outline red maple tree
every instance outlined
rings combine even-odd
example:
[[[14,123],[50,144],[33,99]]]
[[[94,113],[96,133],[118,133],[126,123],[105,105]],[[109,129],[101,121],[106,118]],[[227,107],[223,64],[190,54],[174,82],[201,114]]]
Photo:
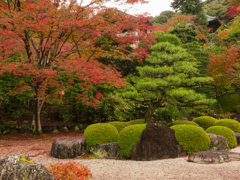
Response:
[[[93,88],[98,84],[121,86],[125,85],[121,75],[115,68],[102,64],[97,61],[97,57],[108,57],[126,59],[136,58],[141,62],[142,57],[147,57],[148,51],[147,47],[154,41],[153,35],[147,33],[147,29],[152,28],[145,23],[150,19],[148,17],[140,16],[132,17],[125,13],[120,13],[115,9],[103,7],[102,1],[93,0],[84,6],[78,4],[73,1],[67,2],[63,0],[8,0],[0,2],[0,30],[1,34],[0,45],[0,75],[4,75],[4,73],[12,73],[19,76],[27,75],[31,79],[26,82],[24,78],[15,89],[15,93],[20,93],[31,88],[34,89],[33,97],[35,97],[34,120],[37,132],[42,134],[40,116],[41,110],[43,105],[50,97],[45,94],[50,85],[55,87],[55,93],[51,94],[52,99],[59,99],[58,96],[63,93],[67,86],[71,86],[72,80],[67,84],[63,84],[58,77],[63,74],[69,77],[76,76],[83,81],[81,84],[83,89]],[[78,96],[84,104],[95,106],[98,104],[101,97],[101,93],[96,91],[96,95],[88,97],[84,92]],[[145,3],[145,0],[122,0],[123,3],[135,3],[140,2]],[[137,48],[127,48],[133,44],[138,44]],[[12,54],[17,53],[17,58],[13,59]]]

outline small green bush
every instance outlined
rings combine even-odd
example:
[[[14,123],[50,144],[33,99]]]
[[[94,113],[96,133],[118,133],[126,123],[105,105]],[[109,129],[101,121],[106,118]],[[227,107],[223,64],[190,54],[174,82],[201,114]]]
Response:
[[[102,144],[112,142],[117,142],[118,140],[119,135],[118,131],[116,127],[110,124],[106,123],[95,123],[97,124],[93,124],[87,127],[84,132],[84,136],[86,139],[87,147],[94,146],[100,144]]]
[[[189,155],[199,151],[204,151],[209,149],[210,139],[206,132],[200,128],[196,126],[192,125],[183,124],[181,125],[175,125],[170,127],[170,128],[175,130],[175,135],[176,139],[178,142]]]
[[[127,122],[128,125],[143,124],[145,124],[144,120],[145,121],[144,119],[138,119],[136,120],[132,120]]]
[[[211,126],[213,126],[213,124],[218,120],[214,118],[209,116],[202,116],[194,119],[193,118],[193,122],[197,123],[199,126],[205,129],[206,129]]]
[[[238,121],[230,119],[223,119],[216,121],[214,124],[214,126],[222,126],[227,127],[233,131],[238,132],[240,132],[240,123]]]
[[[223,112],[231,112],[235,111],[235,107],[238,105],[240,105],[240,94],[232,94],[224,96],[220,99],[220,103],[223,110]]]
[[[240,114],[240,105],[237,105],[235,108],[235,112],[239,114]]]
[[[127,122],[113,121],[114,122],[110,122],[108,123],[116,127],[119,133],[120,133],[122,129],[128,126],[128,123]]]
[[[196,123],[192,121],[182,121],[176,120],[178,121],[174,121],[172,122],[167,124],[168,127],[170,127],[174,125],[186,124],[191,125],[198,126],[198,127],[200,126]]]
[[[120,152],[122,156],[123,157],[127,158],[131,158],[132,153],[132,149],[133,145],[137,143],[137,142],[141,136],[142,132],[146,127],[146,124],[137,124],[135,125],[131,125],[125,128],[120,132],[119,139],[118,143],[120,147]]]
[[[237,144],[236,138],[234,132],[230,129],[228,127],[220,126],[211,126],[213,127],[209,127],[206,131],[208,133],[219,135],[220,135],[226,138],[226,141],[227,139],[229,143],[228,146],[230,148],[232,148],[236,146]]]

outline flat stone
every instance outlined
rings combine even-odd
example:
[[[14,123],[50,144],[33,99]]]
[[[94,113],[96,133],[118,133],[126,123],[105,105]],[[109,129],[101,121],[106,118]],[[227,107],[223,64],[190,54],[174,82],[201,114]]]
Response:
[[[233,161],[237,161],[240,160],[240,153],[233,152],[219,151],[201,151],[190,155],[188,158],[188,161],[191,162],[202,164],[216,164]]]
[[[111,143],[107,143],[96,145],[97,146],[92,146],[88,149],[90,149],[90,152],[97,152],[98,150],[100,158],[115,159],[122,159],[122,157],[120,153],[120,148],[118,144],[119,143],[113,142],[109,142]]]
[[[56,158],[63,159],[71,159],[86,153],[87,151],[86,143],[86,139],[84,137],[74,138],[68,138],[64,137],[62,138],[58,138],[53,141],[50,153],[50,155]]]

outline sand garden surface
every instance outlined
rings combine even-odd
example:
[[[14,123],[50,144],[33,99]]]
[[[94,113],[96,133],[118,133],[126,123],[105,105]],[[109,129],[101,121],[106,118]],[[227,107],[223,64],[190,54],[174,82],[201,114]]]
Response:
[[[240,161],[236,161],[220,164],[198,164],[187,162],[187,157],[181,157],[181,158],[150,161],[140,161],[122,160],[100,159],[81,160],[75,159],[73,160],[80,163],[90,170],[93,176],[92,180],[161,180],[174,179],[181,180],[179,179],[188,180],[231,180],[236,179],[240,180]],[[27,138],[21,135],[0,137],[0,159],[13,154],[24,154],[29,156],[33,162],[46,166],[50,164],[65,163],[73,159],[57,159],[50,156],[49,154],[53,140],[58,137],[70,137],[83,136],[83,133],[62,133],[60,134],[46,134],[42,137],[31,137]],[[240,147],[237,147],[231,150],[231,152],[240,152]]]

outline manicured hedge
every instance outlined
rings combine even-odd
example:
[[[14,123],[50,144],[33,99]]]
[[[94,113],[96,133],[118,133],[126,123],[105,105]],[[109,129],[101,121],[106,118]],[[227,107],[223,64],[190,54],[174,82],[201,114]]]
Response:
[[[230,119],[222,119],[217,121],[213,124],[216,126],[222,126],[230,128],[231,130],[236,132],[240,132],[240,123],[238,121]]]
[[[131,125],[125,128],[120,132],[119,139],[118,143],[120,147],[120,150],[122,157],[129,158],[131,158],[132,153],[132,149],[133,145],[137,143],[137,142],[141,136],[142,132],[146,127],[146,124],[137,124],[135,125]]]
[[[87,147],[94,146],[100,144],[102,144],[112,142],[117,142],[119,137],[119,135],[118,131],[116,127],[108,123],[96,123],[98,124],[93,124],[87,127],[84,132],[84,136],[86,139]]]
[[[232,148],[236,146],[237,144],[236,138],[234,132],[230,129],[228,127],[220,126],[211,126],[213,127],[209,127],[206,131],[208,133],[219,135],[220,135],[226,138],[226,141],[227,139],[229,143],[228,146],[230,148]]]
[[[145,124],[144,119],[139,119],[135,120],[132,120],[127,122],[129,126],[130,125],[141,124]]]
[[[192,121],[180,121],[176,120],[178,121],[174,121],[172,122],[167,124],[168,127],[170,127],[174,125],[186,124],[191,125],[198,126],[198,127],[200,126],[196,123]]]
[[[116,127],[119,133],[121,132],[121,130],[129,125],[127,122],[113,121],[114,122],[110,122],[108,123]]]
[[[210,142],[210,139],[206,132],[199,127],[192,125],[188,125],[185,124],[181,125],[175,125],[170,127],[170,128],[175,130],[175,135],[176,139],[178,142],[189,155],[199,151],[204,151],[208,150]]]
[[[214,118],[209,116],[203,116],[193,119],[193,122],[197,123],[199,126],[205,129],[208,129],[206,128],[210,127],[214,125],[214,123],[218,120]]]
[[[240,94],[232,94],[224,96],[220,99],[220,103],[222,108],[224,112],[231,112],[235,111],[235,107],[238,105],[240,105]]]

